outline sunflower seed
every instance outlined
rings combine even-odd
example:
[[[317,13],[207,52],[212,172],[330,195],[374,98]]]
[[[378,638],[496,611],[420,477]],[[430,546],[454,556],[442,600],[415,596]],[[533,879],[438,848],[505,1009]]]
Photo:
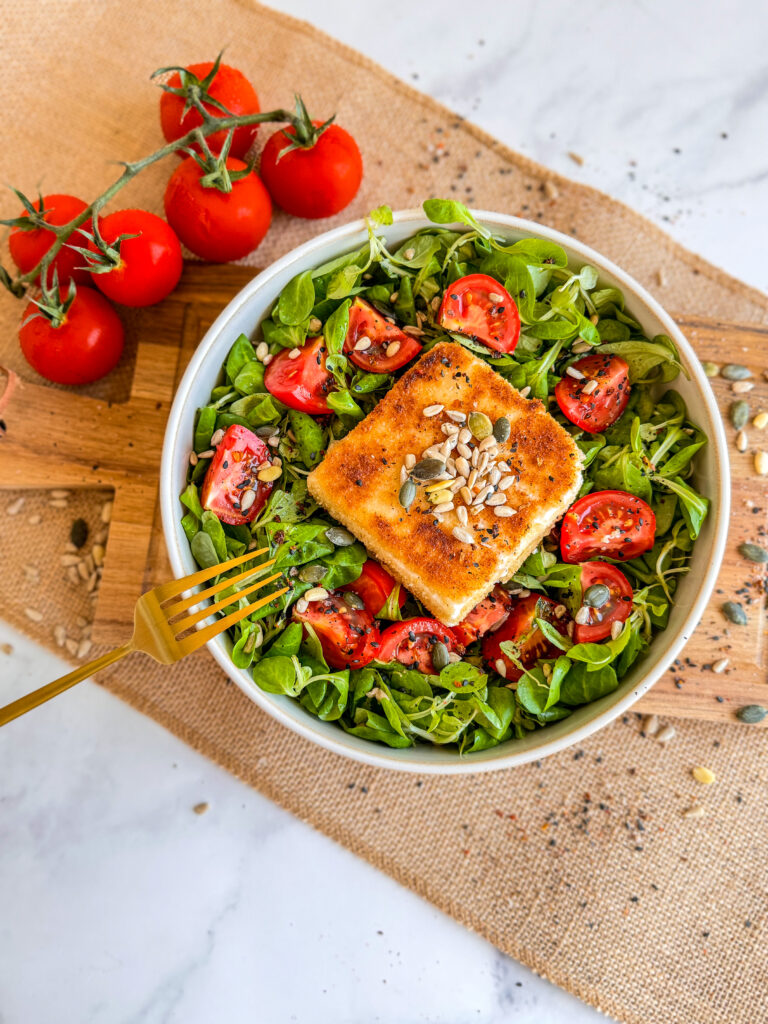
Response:
[[[730,660],[727,656],[714,662],[712,666],[712,671],[717,674],[721,674],[725,671],[729,664]]]
[[[251,487],[242,491],[240,503],[240,511],[245,512],[250,509],[254,503],[256,496],[256,492]]]
[[[501,478],[501,473],[499,469],[494,466],[491,470],[488,478],[491,485],[495,487],[499,482]]]
[[[354,351],[365,351],[371,347],[372,343],[370,338],[364,336],[357,340],[354,346]]]
[[[468,506],[472,504],[473,496],[472,492],[468,485],[460,488],[460,494],[466,505]]]
[[[729,408],[729,416],[732,426],[737,430],[741,430],[746,424],[749,418],[750,412],[749,403],[745,400],[741,399],[732,403]]]
[[[417,491],[417,486],[409,477],[405,482],[400,489],[398,497],[399,502],[404,509],[408,510],[416,497]]]
[[[78,644],[75,640],[70,638],[65,641],[65,646],[67,650],[72,656],[77,656]]]
[[[526,398],[530,395],[531,391],[531,386],[527,386],[522,388],[519,393],[521,398]]]
[[[282,467],[280,466],[273,465],[269,467],[261,470],[257,474],[257,479],[262,482],[272,482],[279,478],[282,472]]]
[[[460,505],[456,510],[457,517],[459,521],[462,526],[466,526],[468,522],[468,517],[467,510],[465,505]]]
[[[42,522],[42,518],[38,513],[29,517],[27,521],[29,525],[38,525]]]
[[[415,466],[416,460],[415,455],[409,452],[405,457],[404,463],[406,468],[410,470]]]
[[[447,410],[446,415],[454,422],[458,424],[463,424],[466,420],[466,414],[460,411],[456,410]]]
[[[211,446],[214,447],[218,446],[222,440],[224,436],[224,430],[219,427],[212,435],[210,441]]]
[[[623,622],[619,621],[614,621],[611,625],[611,638],[615,640],[619,637],[623,630]]]
[[[754,387],[754,383],[749,381],[738,381],[731,384],[731,391],[735,394],[745,394],[750,392]]]
[[[462,488],[466,486],[466,478],[463,476],[458,476],[448,485],[450,490],[454,493],[458,492]]]
[[[702,785],[710,785],[715,782],[716,778],[715,773],[709,768],[702,766],[695,766],[691,771],[693,778]]]
[[[504,477],[499,481],[498,486],[499,490],[505,491],[511,487],[514,483],[516,478],[511,475]]]
[[[411,472],[414,478],[422,481],[433,480],[445,470],[445,462],[434,458],[429,458],[416,463]]]
[[[256,357],[259,361],[263,361],[265,357],[269,354],[269,350],[268,346],[265,341],[261,341],[257,346],[255,351]]]
[[[588,587],[584,594],[583,603],[589,607],[598,609],[604,606],[610,598],[610,589],[606,585],[597,583]]]
[[[99,567],[103,565],[105,554],[105,550],[103,546],[95,543],[91,551],[91,556],[96,567]]]
[[[53,631],[55,641],[58,647],[63,647],[66,641],[66,629],[61,625],[57,625]]]
[[[268,354],[263,358],[263,362],[264,366],[267,366],[273,361],[274,357],[272,354]]]
[[[490,495],[485,502],[488,507],[497,507],[506,504],[506,495],[503,493],[496,493]]]
[[[755,453],[754,460],[754,468],[757,473],[762,476],[768,475],[768,452],[760,450]]]
[[[444,501],[434,506],[433,510],[435,514],[442,515],[454,510],[454,503],[451,501]]]
[[[431,446],[422,453],[422,459],[439,459],[442,446],[441,444],[436,444]]]
[[[585,375],[574,366],[568,366],[566,369],[566,374],[576,380],[585,380]]]
[[[417,337],[421,337],[424,333],[423,329],[413,326],[407,325],[402,328],[403,332],[412,336]]]
[[[740,430],[736,436],[735,443],[738,451],[743,453],[747,450],[748,444],[748,438],[746,433],[744,430]]]
[[[329,591],[322,587],[313,587],[304,594],[304,597],[307,602],[323,601],[329,597]]]
[[[466,544],[474,544],[475,540],[473,536],[468,529],[458,526],[453,528],[452,535],[456,540]]]
[[[740,707],[736,713],[737,718],[743,722],[750,724],[756,724],[764,720],[768,714],[768,709],[760,705],[754,704]]]
[[[502,294],[494,291],[488,293],[488,297],[490,301],[497,304],[503,302],[504,298]]]
[[[641,732],[648,737],[652,737],[657,733],[660,724],[658,716],[655,714],[651,714],[646,716],[642,723]]]
[[[596,391],[598,387],[598,382],[594,379],[589,379],[582,389],[582,394],[589,395]]]
[[[489,435],[489,436],[485,438],[479,443],[478,448],[481,453],[489,451],[490,449],[494,449],[497,443],[495,438],[493,435]]]
[[[295,608],[298,613],[303,613],[307,610],[308,606],[308,601],[302,597],[296,601]]]
[[[43,620],[43,614],[35,609],[29,608],[25,608],[25,614],[27,618],[34,622],[38,623]]]
[[[562,604],[558,604],[554,610],[554,614],[557,619],[561,619],[567,612],[566,606]]]
[[[743,607],[740,602],[728,601],[721,606],[721,610],[727,619],[734,624],[739,625],[747,625],[748,619]]]
[[[588,351],[591,347],[588,343],[582,340],[577,340],[572,346],[571,351],[575,354],[580,354]]]
[[[475,497],[473,503],[475,505],[481,505],[485,503],[485,499],[492,493],[492,488],[489,484],[480,490]]]
[[[113,506],[113,501],[107,501],[102,506],[100,516],[102,523],[107,524],[111,521]]]
[[[726,364],[720,371],[720,375],[725,379],[729,381],[741,381],[752,377],[752,373],[746,366],[739,364]]]
[[[389,301],[392,304],[396,303],[399,295],[399,291],[395,290],[390,294]]]
[[[319,332],[322,326],[322,321],[316,317],[312,317],[309,321],[308,328],[311,334]]]
[[[92,643],[90,639],[83,639],[79,644],[77,649],[76,656],[81,659],[86,657],[90,651],[92,646]]]
[[[55,489],[50,492],[50,497],[54,499],[64,499],[69,497],[71,493],[70,491],[62,489]]]
[[[685,809],[681,812],[683,817],[688,818],[700,818],[706,815],[705,808],[701,805],[694,805]]]
[[[447,462],[449,456],[455,446],[455,438],[450,437],[440,446],[438,458],[439,458]]]
[[[468,488],[472,489],[476,482],[479,474],[477,469],[473,467],[470,471],[469,475],[467,479],[467,484]]]
[[[401,343],[398,341],[393,341],[387,346],[386,351],[386,356],[390,358],[396,355],[399,351],[401,347]]]
[[[66,554],[61,557],[61,565],[66,568],[72,566],[76,566],[80,563],[81,559],[80,555],[74,554]]]
[[[488,416],[481,412],[473,411],[468,418],[468,427],[474,437],[481,441],[492,434],[493,426]]]
[[[456,460],[456,467],[457,473],[464,477],[468,477],[470,472],[470,465],[465,456],[460,456]]]
[[[472,449],[472,452],[470,462],[471,465],[476,468],[478,464],[480,455],[479,451],[476,447]]]
[[[503,659],[500,658],[495,661],[494,666],[497,672],[502,678],[506,678],[506,664]]]
[[[672,725],[666,724],[657,735],[658,742],[664,744],[670,741],[677,734],[675,729]]]
[[[482,477],[485,473],[488,467],[490,460],[490,456],[487,451],[481,453],[477,463],[477,471],[479,476]]]
[[[591,615],[590,608],[583,604],[576,613],[574,621],[579,625],[588,625],[591,621]]]
[[[459,427],[453,423],[443,423],[441,426],[441,431],[444,435],[448,436],[457,435],[459,431]]]
[[[23,496],[18,498],[7,506],[6,511],[9,516],[14,516],[18,514],[23,506],[26,498]]]
[[[273,447],[278,447],[280,439],[279,435],[275,434],[267,438],[267,442],[268,446]]]
[[[450,663],[449,652],[445,644],[439,641],[433,646],[431,653],[432,661],[434,669],[439,672]]]
[[[497,463],[498,468],[503,474],[507,474],[511,472],[511,468],[507,462],[502,460]]]
[[[494,513],[497,517],[506,518],[513,516],[517,514],[517,510],[507,505],[494,507]]]
[[[763,430],[768,424],[768,412],[763,411],[756,415],[753,421],[753,425],[756,429]]]
[[[703,361],[701,365],[705,375],[709,378],[713,378],[718,376],[721,368],[718,364],[710,361]]]
[[[459,431],[459,443],[466,445],[471,441],[472,437],[471,431],[464,427]]]
[[[468,460],[470,460],[472,455],[472,449],[466,444],[460,441],[459,442],[456,449],[459,455]]]
[[[288,356],[289,360],[295,360],[301,356],[301,347],[292,347],[289,352]]]

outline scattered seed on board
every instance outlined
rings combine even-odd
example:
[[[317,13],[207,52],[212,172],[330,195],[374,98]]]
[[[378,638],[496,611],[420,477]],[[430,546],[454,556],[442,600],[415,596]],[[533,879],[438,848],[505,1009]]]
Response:
[[[730,662],[730,658],[724,657],[714,662],[712,666],[712,671],[717,674],[722,674],[726,670]]]
[[[759,545],[749,542],[743,542],[738,549],[740,555],[750,561],[756,563],[761,564],[768,563],[768,551]]]
[[[734,624],[743,626],[747,624],[748,620],[747,615],[741,603],[733,601],[725,601],[721,607],[721,610],[727,619]]]
[[[765,429],[768,424],[768,412],[762,411],[755,416],[752,422],[754,427],[759,430]]]
[[[73,566],[77,566],[81,561],[81,557],[77,554],[66,554],[61,557],[61,565],[66,568]]]
[[[30,516],[27,521],[29,525],[38,525],[42,522],[42,518],[40,514],[35,514]]]
[[[705,361],[701,363],[705,374],[708,378],[713,378],[718,376],[721,368],[718,364],[709,361]]]
[[[736,715],[739,720],[748,724],[756,724],[763,721],[768,715],[768,709],[760,705],[752,704],[740,708],[736,711]]]
[[[658,731],[660,724],[659,718],[656,714],[646,715],[641,727],[641,731],[646,737],[654,737]]]
[[[18,514],[23,506],[26,498],[23,496],[18,498],[7,506],[6,511],[9,516],[14,516]]]
[[[754,467],[757,474],[763,476],[768,475],[768,452],[760,450],[755,453],[754,460]]]
[[[748,444],[748,438],[746,433],[744,430],[740,430],[736,436],[735,443],[738,451],[743,453],[747,450]]]
[[[749,368],[741,364],[727,364],[720,369],[720,375],[725,379],[729,381],[742,381],[752,377],[752,373]]]
[[[58,509],[64,509],[68,507],[68,503],[67,499],[53,499],[48,502],[49,506],[50,507]]]
[[[661,729],[657,735],[657,741],[663,744],[669,742],[676,734],[675,728],[671,725],[667,724]]]
[[[748,421],[750,413],[750,407],[746,400],[741,399],[732,403],[729,409],[729,415],[732,426],[738,431],[745,427]]]
[[[731,391],[735,394],[745,394],[750,392],[754,387],[754,383],[744,380],[742,381],[737,381],[731,384]]]

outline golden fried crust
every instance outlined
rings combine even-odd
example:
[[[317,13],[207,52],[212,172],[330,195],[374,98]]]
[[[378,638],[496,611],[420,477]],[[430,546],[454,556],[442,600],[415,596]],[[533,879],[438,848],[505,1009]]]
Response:
[[[525,399],[489,366],[457,343],[441,343],[419,359],[370,413],[344,439],[332,445],[321,464],[308,477],[309,492],[365,545],[372,557],[378,560],[439,619],[449,626],[458,622],[501,580],[508,579],[571,503],[581,484],[580,453],[569,435],[544,409],[541,401]],[[490,507],[469,518],[469,530],[477,540],[473,546],[453,538],[452,529],[459,524],[454,511],[446,514],[441,524],[434,517],[422,488],[407,513],[399,504],[400,470],[406,455],[412,452],[418,461],[427,448],[446,440],[440,428],[446,417],[424,418],[423,409],[433,403],[464,412],[481,411],[493,421],[503,415],[511,421],[510,438],[498,447],[517,479],[506,492],[509,505],[518,510],[515,516],[500,519]]]

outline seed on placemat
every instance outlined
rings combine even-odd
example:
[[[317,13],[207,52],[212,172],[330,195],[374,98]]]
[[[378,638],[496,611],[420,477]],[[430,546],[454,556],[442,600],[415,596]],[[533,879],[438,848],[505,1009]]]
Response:
[[[445,470],[445,464],[443,460],[431,459],[424,459],[416,463],[411,472],[411,475],[418,480],[433,480]]]
[[[743,607],[740,602],[728,601],[721,606],[722,612],[728,620],[734,624],[741,625],[747,625],[748,619]]]
[[[696,766],[692,769],[691,773],[694,779],[702,785],[711,785],[716,779],[715,773],[710,769],[703,766]]]
[[[449,664],[449,653],[445,644],[441,642],[437,642],[432,649],[432,660],[434,669],[439,672]]]
[[[759,545],[749,542],[744,542],[739,546],[738,550],[741,555],[748,560],[755,563],[768,563],[768,551]]]
[[[745,380],[751,377],[752,373],[746,366],[739,364],[726,364],[720,371],[720,375],[725,379],[731,381],[738,381]]]
[[[750,413],[750,408],[748,402],[742,399],[734,402],[730,405],[729,414],[732,426],[738,431],[745,427],[748,421]]]
[[[83,547],[87,540],[88,536],[88,526],[84,519],[78,518],[72,522],[70,533],[70,541],[78,549]]]
[[[666,724],[657,735],[657,741],[663,744],[669,742],[677,734],[675,729],[672,725]]]
[[[768,714],[768,709],[760,705],[754,704],[744,706],[738,709],[736,715],[739,720],[748,724],[756,724],[764,720]]]

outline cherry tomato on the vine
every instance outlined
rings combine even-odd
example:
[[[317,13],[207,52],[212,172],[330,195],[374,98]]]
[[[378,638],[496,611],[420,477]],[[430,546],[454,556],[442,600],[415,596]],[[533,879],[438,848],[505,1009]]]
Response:
[[[29,230],[16,226],[11,229],[8,242],[11,256],[15,264],[23,274],[30,272],[41,260],[56,239],[55,234],[43,228]],[[86,259],[65,243],[56,255],[48,271],[46,282],[50,287],[53,281],[53,272],[56,271],[59,285],[66,285],[72,279],[79,284],[90,284],[90,275],[84,267]],[[44,220],[54,226],[59,226],[70,222],[87,208],[87,204],[79,198],[64,194],[53,194],[43,197]],[[92,224],[89,218],[68,240],[71,244],[86,247],[89,239],[81,232],[91,232]],[[28,211],[22,211],[20,217],[29,218]],[[39,276],[34,283],[39,283]]]
[[[35,303],[29,303],[25,309],[19,334],[22,351],[29,364],[46,379],[60,384],[71,385],[87,384],[102,378],[115,367],[123,350],[124,330],[118,315],[104,296],[96,290],[80,286],[60,325],[56,327],[45,317],[38,313]],[[60,288],[60,297],[63,302],[67,296],[67,289]]]
[[[129,209],[112,213],[99,222],[99,230],[102,237],[108,244],[114,243],[120,235],[136,235],[119,242],[119,263],[110,271],[93,273],[93,281],[104,294],[114,301],[132,307],[148,306],[161,301],[176,287],[183,269],[181,246],[175,232],[164,220],[152,213],[137,209]],[[95,242],[91,241],[87,248],[96,254],[99,250]]]

